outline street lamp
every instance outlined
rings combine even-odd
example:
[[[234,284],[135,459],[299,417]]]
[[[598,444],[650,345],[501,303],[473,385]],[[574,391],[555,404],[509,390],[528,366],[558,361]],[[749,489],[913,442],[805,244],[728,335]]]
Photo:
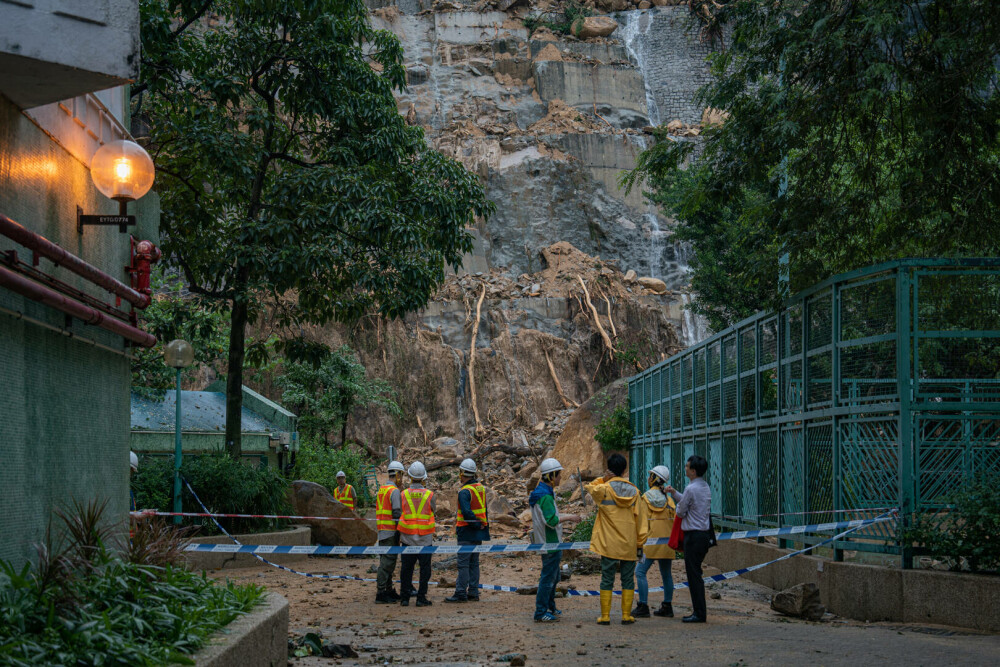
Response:
[[[96,188],[106,196],[119,202],[119,212],[118,216],[100,215],[84,215],[82,209],[78,208],[78,232],[82,234],[84,225],[118,225],[121,232],[125,232],[128,226],[135,224],[135,217],[127,215],[126,203],[139,199],[149,191],[153,184],[155,176],[154,164],[148,153],[137,143],[127,140],[118,140],[106,144],[96,151],[91,161],[91,176]]]
[[[181,386],[181,374],[183,369],[191,365],[194,361],[194,348],[187,341],[180,339],[175,339],[165,346],[164,353],[165,364],[176,369],[176,392],[175,401],[176,405],[175,426],[175,464],[174,487],[174,501],[173,512],[178,513],[174,518],[174,524],[180,524],[182,517],[178,515],[182,511],[180,470],[182,457],[181,417],[182,413]]]

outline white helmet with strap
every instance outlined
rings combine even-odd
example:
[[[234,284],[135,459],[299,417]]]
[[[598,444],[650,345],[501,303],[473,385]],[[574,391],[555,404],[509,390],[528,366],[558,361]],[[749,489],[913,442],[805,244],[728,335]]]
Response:
[[[542,476],[552,473],[563,470],[563,468],[559,461],[554,458],[548,458],[543,460],[539,468],[539,471]]]
[[[477,473],[477,466],[474,460],[470,458],[465,458],[461,463],[459,467],[461,471],[474,475]]]
[[[387,471],[391,474],[392,473],[405,473],[406,471],[403,465],[398,461],[393,460],[389,463]]]
[[[427,478],[427,473],[425,467],[421,462],[417,461],[410,465],[407,474],[412,480],[423,480]]]
[[[670,472],[667,467],[662,465],[654,466],[650,471],[650,473],[660,479],[663,483],[668,483],[670,479]]]

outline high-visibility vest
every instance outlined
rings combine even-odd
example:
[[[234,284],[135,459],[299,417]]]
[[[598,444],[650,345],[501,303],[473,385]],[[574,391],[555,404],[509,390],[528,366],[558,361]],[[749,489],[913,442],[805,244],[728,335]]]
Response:
[[[409,488],[402,491],[402,513],[398,525],[398,529],[400,533],[412,535],[432,535],[435,530],[435,523],[433,511],[430,506],[430,501],[434,493],[428,489],[420,488]]]
[[[392,484],[388,484],[379,488],[376,498],[376,514],[377,530],[395,531],[397,528],[396,523],[392,517],[392,511],[391,496],[393,491],[397,490],[396,486]]]
[[[354,510],[355,504],[353,493],[353,488],[350,484],[346,484],[343,489],[343,491],[341,491],[339,486],[334,487],[333,494],[334,498],[340,502],[349,509]]]
[[[462,487],[462,490],[469,490],[471,497],[471,508],[473,513],[480,522],[484,528],[488,525],[485,495],[485,487],[480,483],[477,482],[472,484],[468,484]],[[456,525],[458,527],[470,525],[464,518],[460,508],[459,508]]]

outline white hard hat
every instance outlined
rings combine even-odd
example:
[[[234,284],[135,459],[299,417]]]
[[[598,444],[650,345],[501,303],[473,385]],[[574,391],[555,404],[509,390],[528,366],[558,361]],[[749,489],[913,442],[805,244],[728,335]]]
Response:
[[[388,466],[388,472],[391,473],[395,472],[399,472],[406,473],[404,466],[398,461],[391,461]]]
[[[407,471],[407,475],[412,479],[417,480],[421,480],[426,479],[427,475],[424,465],[420,461],[412,463]]]
[[[134,471],[138,471],[139,465],[139,461],[137,456],[134,452],[130,451],[130,468]]]
[[[477,466],[475,462],[470,458],[465,458],[461,463],[459,467],[461,471],[473,474],[477,473]]]
[[[650,471],[651,474],[657,477],[665,483],[669,482],[670,476],[670,472],[667,466],[659,465],[654,467]]]
[[[544,475],[563,470],[563,468],[559,462],[559,461],[553,458],[548,458],[543,460],[539,468],[540,475]]]
[[[346,478],[346,474],[345,472],[341,470],[342,471],[338,471],[336,475],[337,478],[344,477]]]

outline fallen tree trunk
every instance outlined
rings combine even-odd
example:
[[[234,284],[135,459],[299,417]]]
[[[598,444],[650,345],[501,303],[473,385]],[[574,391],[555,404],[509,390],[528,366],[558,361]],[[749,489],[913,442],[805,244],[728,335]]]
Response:
[[[550,374],[555,386],[558,395],[566,408],[574,407],[578,408],[580,404],[567,398],[563,391],[561,384],[557,376],[552,362],[547,349],[544,349],[545,356]]]
[[[483,429],[478,409],[475,382],[474,365],[476,357],[476,341],[480,322],[481,310],[482,305],[486,292],[486,285],[484,281],[482,285],[482,290],[477,302],[475,318],[471,339],[470,356],[468,365],[469,383],[471,397],[471,401],[476,425],[475,433],[477,437],[481,437],[483,433]]]
[[[577,278],[584,292],[585,302],[591,311],[595,325],[601,336],[608,350],[609,355],[612,360],[614,359],[614,347],[606,331],[602,325],[597,311],[591,300],[589,292],[581,276],[578,275]]]

